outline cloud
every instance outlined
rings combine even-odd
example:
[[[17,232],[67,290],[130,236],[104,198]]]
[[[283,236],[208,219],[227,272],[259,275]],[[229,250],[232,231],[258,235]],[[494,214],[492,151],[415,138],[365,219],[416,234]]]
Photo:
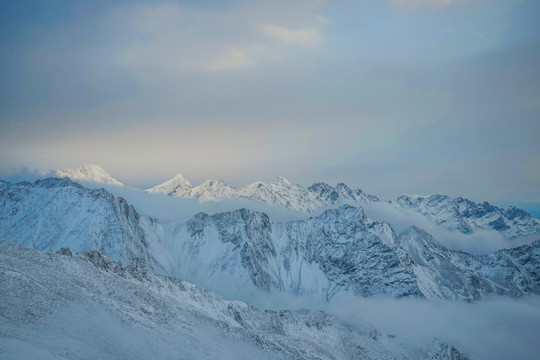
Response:
[[[540,296],[530,296],[518,300],[500,297],[494,297],[477,303],[452,302],[448,301],[436,302],[417,299],[371,299],[349,298],[340,300],[330,304],[326,310],[341,314],[351,321],[368,322],[380,331],[396,335],[399,340],[414,344],[420,344],[433,337],[452,344],[475,359],[537,359],[540,348],[537,339],[540,334]]]
[[[256,201],[235,199],[224,200],[219,202],[205,202],[201,203],[195,199],[183,198],[170,196],[163,194],[150,194],[142,190],[126,187],[120,187],[107,184],[84,181],[76,181],[88,189],[95,189],[104,188],[115,196],[124,198],[136,209],[139,214],[152,217],[167,222],[181,223],[188,220],[198,213],[203,212],[211,215],[246,208],[255,211],[262,212],[268,215],[272,221],[279,222],[306,219],[312,216],[316,216],[323,212],[323,209],[315,213],[309,213],[299,212],[279,206],[277,206]]]
[[[307,29],[293,30],[283,27],[272,25],[264,25],[263,28],[264,33],[271,37],[279,40],[283,42],[288,44],[292,44],[304,46],[314,46],[320,44],[320,38],[319,34],[316,30],[312,29]]]
[[[463,251],[473,254],[488,254],[502,249],[515,247],[529,243],[538,239],[538,236],[530,236],[522,237],[510,240],[499,232],[490,229],[480,230],[476,230],[471,234],[464,234],[457,231],[449,231],[431,222],[425,217],[412,209],[399,209],[388,203],[370,203],[361,205],[368,217],[376,221],[383,222],[388,222],[398,234],[408,227],[414,225],[424,230],[449,249]]]
[[[390,5],[400,8],[409,9],[426,8],[439,9],[445,7],[464,1],[465,0],[390,0]]]
[[[25,181],[29,181],[31,182],[49,177],[55,177],[56,175],[55,171],[51,170],[33,169],[26,167],[12,167],[0,164],[0,172],[1,176],[0,180],[4,180],[13,183]]]
[[[222,177],[229,182],[269,181],[279,174],[307,186],[314,181],[343,182],[389,199],[405,192],[438,193],[469,197],[476,201],[523,201],[539,198],[538,159],[530,155],[539,153],[538,81],[539,46],[516,47],[515,43],[536,44],[537,36],[531,5],[478,1],[465,14],[457,10],[473,2],[456,3],[428,16],[418,13],[405,16],[386,2],[380,7],[376,1],[334,2],[327,8],[317,8],[305,1],[253,1],[247,2],[134,2],[90,2],[90,12],[73,5],[49,9],[50,1],[32,10],[20,5],[19,23],[1,21],[5,34],[20,34],[5,44],[1,103],[0,160],[1,165],[46,168],[75,167],[88,161],[116,171],[127,183],[150,182],[182,172],[193,178]],[[316,47],[295,46],[264,33],[265,24],[292,30],[316,30],[322,42]],[[143,126],[160,126],[159,131],[132,133]],[[234,136],[218,133],[227,127],[239,129]],[[470,35],[480,29],[487,37],[481,41]],[[209,138],[205,129],[215,127],[218,134]],[[39,21],[34,27],[20,19]],[[240,129],[255,129],[251,136]]]
[[[210,69],[217,70],[222,70],[237,67],[244,65],[255,64],[255,59],[247,53],[249,52],[233,49],[232,49],[226,56],[218,60],[214,66]]]
[[[249,4],[231,5],[220,11],[183,6],[175,4],[159,4],[143,6],[128,6],[120,7],[110,14],[104,26],[109,28],[114,49],[118,54],[118,60],[121,65],[137,73],[144,70],[164,72],[174,75],[186,71],[221,71],[284,58],[292,50],[289,45],[297,45],[313,47],[320,43],[319,31],[325,23],[323,15],[318,14],[320,6],[315,7],[308,2],[298,1],[290,4],[280,3],[270,8],[262,2],[254,2]],[[260,23],[272,24],[277,21],[284,22],[283,26],[267,25],[260,31]],[[298,26],[302,27],[298,30],[291,30],[291,25]]]

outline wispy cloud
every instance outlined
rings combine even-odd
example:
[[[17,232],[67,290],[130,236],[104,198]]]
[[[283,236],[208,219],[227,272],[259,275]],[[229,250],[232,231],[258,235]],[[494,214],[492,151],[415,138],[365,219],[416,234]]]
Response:
[[[286,60],[288,54],[297,47],[312,48],[321,42],[320,31],[325,24],[325,18],[319,13],[320,7],[315,8],[308,2],[301,1],[289,4],[281,3],[269,11],[264,3],[257,2],[231,7],[221,12],[207,9],[187,8],[177,4],[138,6],[131,6],[119,9],[108,17],[107,25],[110,30],[113,48],[118,54],[118,60],[121,65],[135,72],[147,71],[151,70],[173,74],[184,71],[221,71],[260,63],[265,61]],[[279,21],[281,26],[272,25]],[[262,27],[262,32],[260,24],[269,24]]]
[[[463,1],[465,0],[389,0],[390,4],[393,6],[406,9],[429,8],[437,9],[449,6]]]
[[[271,37],[279,40],[285,43],[290,44],[310,46],[318,45],[320,42],[320,37],[318,31],[313,29],[304,29],[294,30],[283,27],[272,25],[264,25],[263,28],[264,33]]]
[[[211,69],[216,70],[221,70],[238,67],[244,65],[248,65],[253,64],[257,61],[246,51],[235,49],[231,49],[227,55],[222,58],[218,59],[215,64]]]

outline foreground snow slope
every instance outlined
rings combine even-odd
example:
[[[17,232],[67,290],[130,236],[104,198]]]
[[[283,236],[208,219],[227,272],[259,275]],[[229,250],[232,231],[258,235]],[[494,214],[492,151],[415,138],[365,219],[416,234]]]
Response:
[[[540,292],[538,265],[540,261],[540,242],[483,256],[477,256],[447,249],[424,231],[413,227],[396,236],[389,224],[376,222],[366,217],[362,209],[348,205],[326,211],[322,215],[305,220],[273,223],[265,213],[244,209],[211,215],[200,213],[184,223],[166,222],[140,215],[121,198],[117,198],[104,190],[89,190],[66,179],[48,179],[34,183],[4,184],[0,187],[0,237],[41,250],[54,251],[66,245],[77,251],[96,249],[124,265],[132,265],[175,276],[214,289],[245,294],[260,290],[315,297],[326,301],[341,295],[408,297],[475,300],[492,293],[517,297]]]
[[[405,344],[395,337],[384,334],[369,326],[352,323],[322,312],[260,310],[241,302],[225,301],[217,294],[174,278],[155,275],[146,270],[119,267],[115,262],[95,251],[90,251],[74,257],[67,248],[57,254],[42,253],[11,242],[0,241],[0,315],[0,353],[13,359],[35,357],[46,359],[144,359],[148,358],[173,359],[181,358],[196,359],[444,359],[463,360],[469,358],[451,346],[435,341],[422,345]]]

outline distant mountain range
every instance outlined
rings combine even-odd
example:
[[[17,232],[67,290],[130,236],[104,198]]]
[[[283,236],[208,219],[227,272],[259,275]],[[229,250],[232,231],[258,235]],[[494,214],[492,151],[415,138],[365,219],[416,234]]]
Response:
[[[325,211],[322,215],[303,220],[274,223],[265,213],[244,209],[210,215],[199,213],[184,223],[168,222],[141,215],[122,198],[118,198],[103,189],[88,189],[67,179],[50,178],[32,183],[0,183],[0,239],[12,241],[40,250],[54,252],[66,246],[77,252],[95,249],[121,264],[147,268],[159,273],[196,281],[202,284],[217,284],[224,279],[241,291],[252,289],[280,291],[297,295],[315,295],[327,300],[346,294],[360,296],[423,297],[430,298],[475,300],[491,293],[515,296],[540,292],[540,241],[488,255],[477,256],[448,249],[423,230],[412,227],[397,235],[389,224],[374,221],[366,217],[360,206],[345,205]]]
[[[540,221],[525,211],[514,207],[502,209],[485,202],[477,203],[461,197],[451,198],[445,195],[433,195],[428,197],[403,195],[392,201],[382,200],[359,189],[352,189],[342,182],[334,186],[321,182],[316,183],[306,188],[293,184],[283,177],[279,177],[270,183],[258,182],[239,187],[231,187],[221,180],[208,180],[197,186],[192,185],[183,175],[179,174],[171,179],[146,191],[153,194],[158,193],[176,197],[194,199],[203,202],[217,202],[225,200],[250,200],[282,207],[302,212],[311,212],[328,207],[348,204],[359,205],[367,203],[386,202],[399,209],[411,209],[421,214],[433,223],[451,231],[456,230],[468,235],[477,230],[488,229],[497,231],[508,237],[524,236],[540,233]],[[121,182],[113,178],[99,166],[87,164],[78,169],[57,171],[58,177],[67,177],[73,180],[83,180],[122,186]]]

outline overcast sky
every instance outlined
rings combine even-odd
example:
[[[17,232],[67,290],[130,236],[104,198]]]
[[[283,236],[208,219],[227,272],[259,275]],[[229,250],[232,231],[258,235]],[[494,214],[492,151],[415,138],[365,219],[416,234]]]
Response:
[[[0,175],[6,179],[20,173],[77,167],[84,163],[96,163],[125,184],[143,187],[157,184],[181,172],[194,183],[210,178],[221,178],[233,186],[282,176],[305,186],[317,181],[343,182],[389,199],[402,193],[461,195],[497,203],[540,203],[540,1],[511,0],[212,1],[18,1],[0,1]]]

